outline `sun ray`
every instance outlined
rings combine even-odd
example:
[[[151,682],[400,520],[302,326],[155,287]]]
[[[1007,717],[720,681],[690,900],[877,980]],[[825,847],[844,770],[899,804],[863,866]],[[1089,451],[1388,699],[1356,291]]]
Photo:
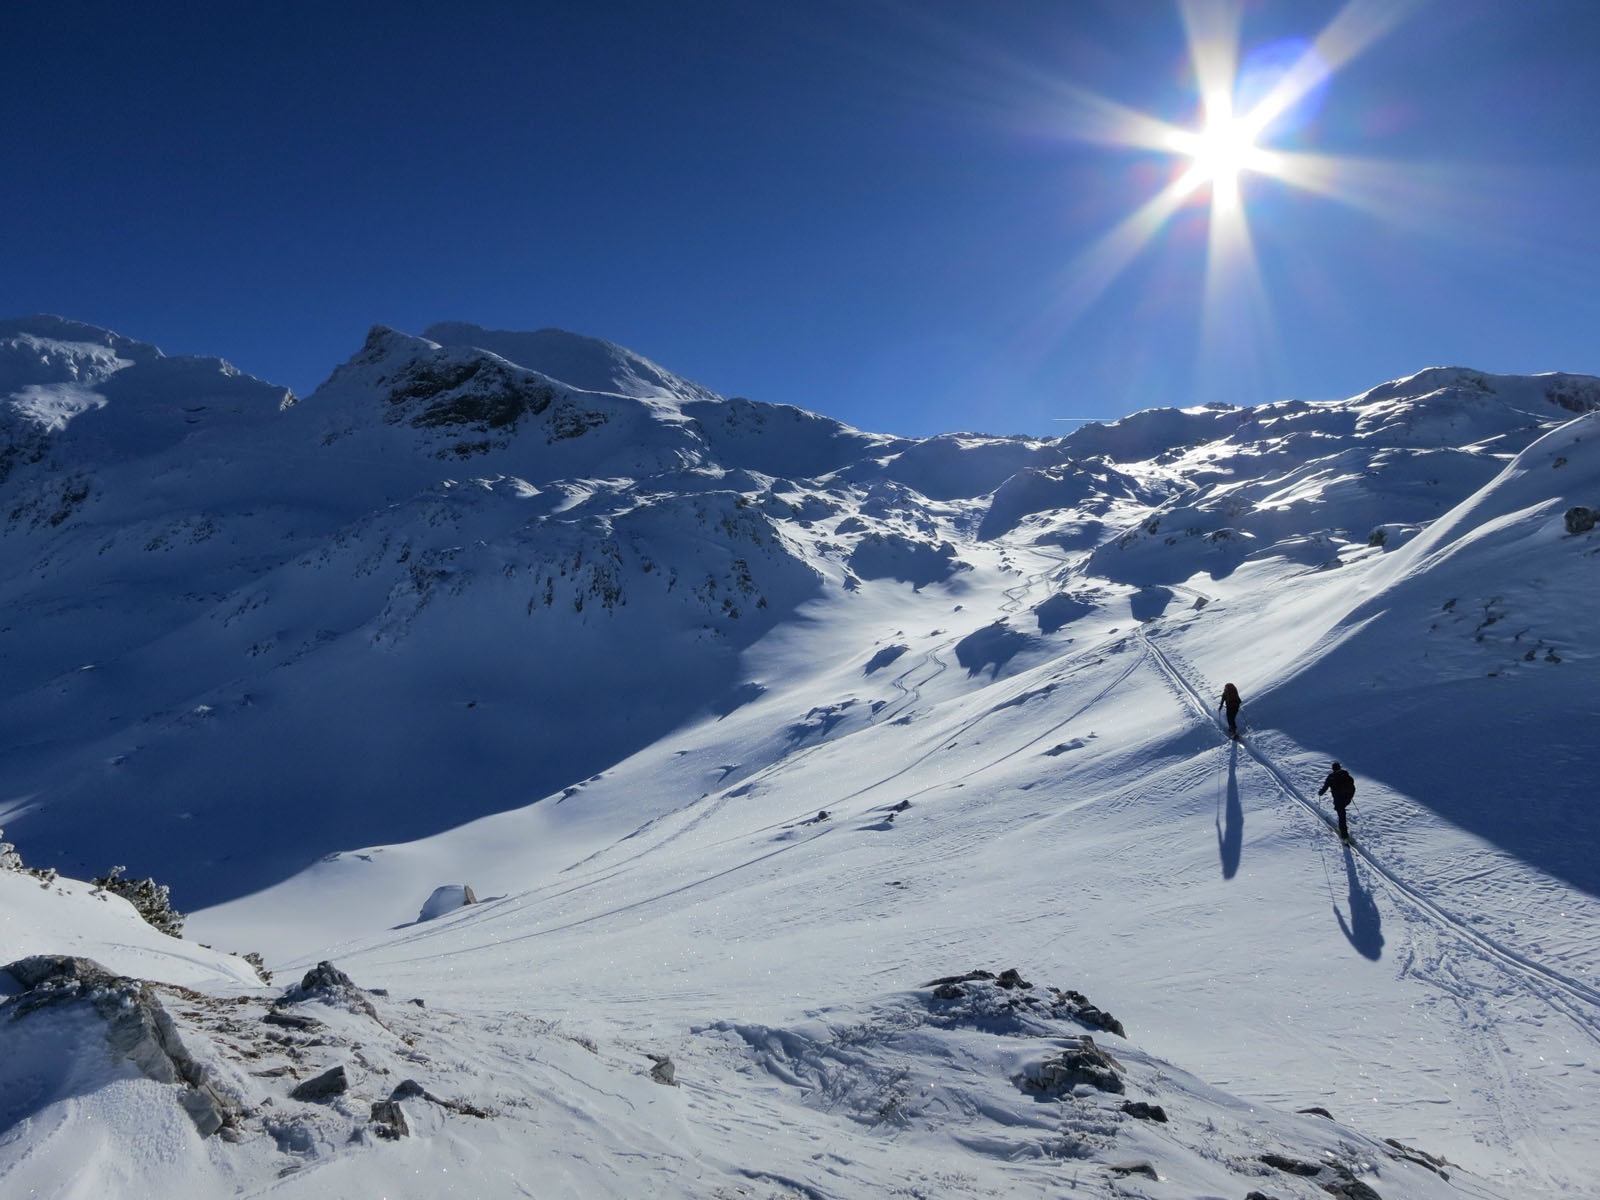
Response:
[[[1051,132],[1057,136],[1080,142],[1120,146],[1132,149],[1169,150],[1172,136],[1183,132],[1176,126],[1084,89],[1058,84],[1055,88],[1057,107],[1052,119]]]
[[[1237,72],[1240,9],[1234,0],[1222,3],[1197,0],[1181,0],[1179,7],[1185,29],[1190,58],[1196,74],[1197,90],[1209,108],[1212,98],[1220,95],[1227,97],[1230,110]]]
[[[1178,178],[1072,259],[1060,276],[1061,283],[1055,290],[1055,298],[1025,332],[1023,342],[1037,346],[1049,345],[1063,327],[1070,325],[1092,306],[1139,255],[1157,233],[1186,202],[1201,182],[1190,172]]]
[[[1317,36],[1310,47],[1251,111],[1248,118],[1259,133],[1306,95],[1385,35],[1429,0],[1350,0]]]
[[[1596,187],[1600,174],[1580,175],[1523,168],[1513,175],[1498,169],[1455,163],[1407,163],[1300,152],[1280,152],[1274,175],[1286,184],[1364,213],[1385,225],[1423,234],[1434,240],[1497,253],[1538,253],[1545,244],[1531,233],[1538,228],[1538,214],[1551,197]]]
[[[1243,177],[1261,177],[1341,202],[1385,220],[1432,222],[1451,209],[1462,212],[1462,229],[1478,224],[1465,216],[1465,201],[1452,204],[1445,178],[1422,178],[1411,166],[1281,150],[1270,145],[1277,125],[1340,70],[1431,0],[1348,0],[1297,57],[1277,63],[1280,73],[1253,104],[1240,101],[1240,35],[1244,0],[1177,0],[1196,86],[1197,120],[1187,129],[1060,81],[1048,85],[1054,102],[1048,134],[1084,142],[1158,151],[1186,164],[1158,192],[1075,256],[1058,278],[1053,298],[1023,332],[1024,351],[1041,354],[1112,287],[1178,212],[1203,194],[1208,201],[1203,290],[1196,348],[1196,376],[1214,395],[1226,390],[1219,364],[1234,374],[1267,369],[1276,342],[1273,315],[1249,223]]]
[[[1201,311],[1201,332],[1194,365],[1203,396],[1222,399],[1242,391],[1249,395],[1264,377],[1265,362],[1278,342],[1269,298],[1260,270],[1244,207],[1238,203],[1221,203],[1214,190],[1209,226],[1205,282]]]

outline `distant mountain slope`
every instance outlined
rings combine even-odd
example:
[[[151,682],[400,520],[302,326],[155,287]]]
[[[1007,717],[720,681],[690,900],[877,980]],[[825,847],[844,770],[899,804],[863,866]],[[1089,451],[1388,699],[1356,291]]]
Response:
[[[17,474],[25,478],[43,477],[42,488],[54,495],[62,477],[81,470],[135,460],[174,446],[219,423],[236,427],[295,404],[293,393],[244,375],[219,358],[167,357],[155,348],[103,330],[53,317],[35,317],[0,322],[0,487]]]
[[[208,359],[176,359],[103,330],[34,317],[0,337],[0,826],[0,940],[16,954],[88,954],[164,989],[67,961],[0,971],[0,1177],[9,1189],[57,1195],[90,1182],[173,1198],[437,1191],[441,1179],[485,1195],[928,1195],[1550,1197],[1586,1194],[1600,1132],[1592,1049],[1600,1040],[1600,882],[1594,871],[1600,635],[1588,617],[1600,578],[1600,380],[1434,368],[1347,400],[1154,410],[1058,439],[876,436],[799,409],[719,398],[605,342],[436,327],[424,338],[380,327],[304,401]],[[160,935],[84,879],[117,864],[170,885],[190,942]],[[1318,787],[1336,757],[1358,778],[1354,844],[1340,845]],[[1225,680],[1243,691],[1242,740],[1228,740],[1215,705]],[[265,953],[275,985],[210,946]]]
[[[1496,476],[1510,455],[1596,399],[1596,382],[1569,375],[1512,381],[1459,370],[1427,372],[1349,401],[1144,412],[1055,441],[963,435],[912,441],[869,434],[795,408],[720,398],[612,344],[551,330],[520,334],[441,324],[420,338],[381,328],[304,401],[210,359],[168,359],[153,347],[51,317],[0,326],[1,544],[5,550],[0,637],[0,819],[31,849],[85,875],[118,861],[171,882],[185,904],[212,903],[265,885],[341,847],[418,837],[561,791],[707,712],[728,712],[748,697],[741,656],[826,601],[889,605],[903,588],[948,588],[953,603],[993,606],[1012,580],[1007,545],[1059,547],[1062,590],[1162,586],[1285,559],[1312,570],[1381,534],[1391,550]],[[965,650],[978,688],[1017,653],[1005,606],[989,610],[1001,630]],[[1038,621],[1062,638],[1077,604]]]

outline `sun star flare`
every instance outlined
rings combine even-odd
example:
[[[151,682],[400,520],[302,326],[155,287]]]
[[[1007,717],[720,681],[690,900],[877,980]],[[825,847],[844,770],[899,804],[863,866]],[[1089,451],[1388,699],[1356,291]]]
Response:
[[[1178,0],[1188,38],[1198,111],[1189,128],[1102,98],[1075,96],[1060,121],[1070,136],[1169,155],[1177,164],[1165,185],[1077,254],[1061,273],[1056,295],[1025,333],[1026,342],[1043,347],[1094,305],[1128,267],[1185,208],[1207,203],[1200,363],[1229,363],[1229,371],[1253,370],[1253,362],[1270,353],[1273,340],[1271,307],[1255,256],[1243,181],[1252,176],[1361,207],[1388,208],[1384,182],[1393,190],[1408,173],[1395,164],[1364,163],[1359,188],[1345,178],[1343,168],[1353,160],[1275,147],[1295,125],[1297,108],[1312,100],[1339,69],[1389,31],[1419,0],[1349,0],[1313,42],[1286,41],[1278,61],[1257,50],[1240,67],[1239,6],[1231,0]]]

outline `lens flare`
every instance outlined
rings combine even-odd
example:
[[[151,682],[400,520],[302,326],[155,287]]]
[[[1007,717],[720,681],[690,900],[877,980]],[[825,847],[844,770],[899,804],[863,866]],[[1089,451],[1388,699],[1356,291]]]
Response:
[[[1272,141],[1300,128],[1337,72],[1427,0],[1349,0],[1312,41],[1281,41],[1254,51],[1239,65],[1239,0],[1178,0],[1198,92],[1199,117],[1193,128],[1183,128],[1101,97],[1060,90],[1059,131],[1081,140],[1155,151],[1176,158],[1180,169],[1160,191],[1081,251],[1061,273],[1052,299],[1027,332],[1026,341],[1040,348],[1054,342],[1061,330],[1088,310],[1183,208],[1205,195],[1209,200],[1200,358],[1238,363],[1270,351],[1272,319],[1249,228],[1244,180],[1252,175],[1372,211],[1398,200],[1415,168],[1350,160],[1347,178],[1339,158],[1273,148]]]

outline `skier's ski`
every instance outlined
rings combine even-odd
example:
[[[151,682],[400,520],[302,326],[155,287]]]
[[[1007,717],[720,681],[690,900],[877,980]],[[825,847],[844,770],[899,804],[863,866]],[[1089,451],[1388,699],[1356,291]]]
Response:
[[[1340,834],[1336,818],[1330,816],[1318,809],[1312,808],[1315,813],[1343,844],[1350,846],[1355,846],[1353,835],[1346,836]]]

